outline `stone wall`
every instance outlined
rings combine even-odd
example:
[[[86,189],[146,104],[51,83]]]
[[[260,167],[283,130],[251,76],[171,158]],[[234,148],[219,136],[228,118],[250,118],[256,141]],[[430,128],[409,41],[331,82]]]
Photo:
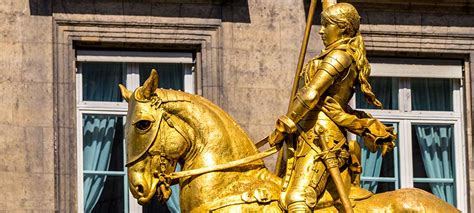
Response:
[[[249,5],[249,15],[251,19],[251,23],[223,23],[223,61],[224,102],[223,106],[247,131],[254,141],[259,141],[270,134],[278,117],[286,112],[288,104],[301,43],[303,36],[306,17],[302,12],[304,8],[303,1],[258,1]],[[322,44],[314,39],[310,43],[310,54],[314,55],[315,46]],[[270,157],[266,162],[272,168],[275,159]],[[313,33],[311,37],[317,37],[317,33]]]
[[[31,16],[30,6],[27,0],[16,1],[0,1],[0,19],[2,23],[0,27],[0,132],[0,186],[2,193],[0,193],[0,211],[25,211],[30,210],[53,211],[55,207],[54,147],[53,92],[53,77],[52,36],[51,17],[41,17]]]
[[[0,28],[0,155],[0,211],[54,210],[68,212],[77,210],[76,198],[75,115],[74,42],[92,42],[99,46],[105,43],[138,43],[149,45],[160,43],[182,46],[200,46],[202,72],[198,77],[198,92],[222,107],[233,116],[256,142],[271,133],[276,117],[286,112],[303,33],[308,1],[282,0],[194,0],[94,1],[90,0],[78,1],[0,0],[0,17],[3,22]],[[412,4],[405,1],[386,1],[375,3],[368,1],[353,1],[360,10],[363,21],[362,31],[365,37],[368,50],[373,54],[404,56],[429,56],[466,59],[466,117],[465,121],[470,188],[474,185],[474,162],[472,151],[472,79],[474,48],[474,20],[471,3],[458,1],[450,7],[445,1],[434,3],[419,0]],[[318,26],[314,24],[308,50],[307,59],[314,56],[323,48],[317,33]],[[470,189],[470,203],[474,206],[474,190]],[[274,159],[268,159],[267,163],[272,168]],[[445,8],[454,8],[455,12],[449,13]],[[396,5],[397,10],[387,7]]]

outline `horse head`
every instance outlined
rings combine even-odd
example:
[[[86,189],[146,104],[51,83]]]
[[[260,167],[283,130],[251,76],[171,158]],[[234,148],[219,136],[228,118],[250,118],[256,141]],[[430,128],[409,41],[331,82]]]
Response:
[[[177,162],[190,147],[183,135],[174,128],[169,113],[160,105],[164,103],[158,95],[156,91],[158,87],[158,73],[153,69],[150,76],[143,85],[132,92],[126,89],[123,85],[119,85],[123,97],[128,103],[128,109],[126,127],[127,159],[128,175],[131,192],[140,204],[148,203],[156,192],[160,201],[165,202],[169,197],[171,192],[169,188],[171,181],[166,175],[174,171]]]
[[[246,191],[253,191],[260,186],[269,189],[274,196],[279,190],[279,179],[272,174],[265,168],[263,160],[259,159],[223,170],[190,174],[199,170],[213,168],[238,160],[258,154],[258,150],[243,129],[223,110],[209,101],[199,96],[172,90],[158,89],[158,76],[156,71],[152,71],[150,76],[143,85],[132,92],[120,85],[122,96],[128,103],[128,108],[126,128],[127,160],[128,174],[131,192],[140,204],[146,204],[155,194],[162,203],[170,197],[170,186],[173,180],[179,179],[180,185],[180,199],[187,201],[181,204],[181,209],[185,212],[199,207],[206,206],[212,202],[227,202],[229,195],[242,202],[239,196]],[[184,171],[179,174],[174,172],[177,162]]]

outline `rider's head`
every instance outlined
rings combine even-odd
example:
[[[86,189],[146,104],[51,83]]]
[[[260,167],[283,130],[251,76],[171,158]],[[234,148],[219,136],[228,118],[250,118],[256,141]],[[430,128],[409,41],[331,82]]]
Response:
[[[322,36],[323,41],[326,46],[331,44],[334,42],[343,38],[350,38],[356,36],[359,29],[360,23],[360,17],[356,9],[351,4],[345,3],[339,3],[329,7],[323,11],[321,15],[322,17],[321,23],[322,25],[320,32]]]

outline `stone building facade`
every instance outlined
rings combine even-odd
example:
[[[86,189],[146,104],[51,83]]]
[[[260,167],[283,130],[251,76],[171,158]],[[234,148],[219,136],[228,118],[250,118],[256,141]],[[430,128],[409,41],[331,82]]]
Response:
[[[90,0],[2,0],[0,4],[0,16],[3,21],[0,27],[0,163],[0,211],[55,211],[68,212],[81,210],[78,191],[78,147],[78,126],[81,122],[78,116],[77,89],[77,70],[79,51],[165,51],[191,52],[193,56],[195,92],[209,99],[231,114],[256,142],[272,131],[275,119],[286,111],[304,28],[309,1],[301,0],[113,0],[94,1]],[[455,114],[460,116],[455,149],[461,160],[455,162],[456,172],[455,181],[462,180],[456,199],[459,208],[465,211],[471,211],[474,204],[474,172],[472,120],[472,87],[474,64],[474,3],[470,0],[415,1],[395,0],[370,1],[366,0],[350,0],[358,9],[362,17],[362,31],[370,58],[433,59],[459,61],[462,68],[455,96],[459,94],[459,111],[453,110]],[[323,47],[317,32],[319,15],[313,27],[307,58],[317,55]],[[402,183],[405,177],[398,177]],[[269,159],[269,167],[274,166]]]

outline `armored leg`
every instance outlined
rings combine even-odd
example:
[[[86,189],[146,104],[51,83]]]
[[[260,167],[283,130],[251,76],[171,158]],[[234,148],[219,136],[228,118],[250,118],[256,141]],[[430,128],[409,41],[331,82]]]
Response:
[[[328,176],[324,163],[318,158],[316,152],[313,150],[309,149],[305,155],[300,157],[296,156],[295,166],[290,175],[290,179],[288,183],[284,188],[284,196],[282,202],[287,208],[288,212],[308,212],[314,208],[317,202],[317,197],[324,191]]]

